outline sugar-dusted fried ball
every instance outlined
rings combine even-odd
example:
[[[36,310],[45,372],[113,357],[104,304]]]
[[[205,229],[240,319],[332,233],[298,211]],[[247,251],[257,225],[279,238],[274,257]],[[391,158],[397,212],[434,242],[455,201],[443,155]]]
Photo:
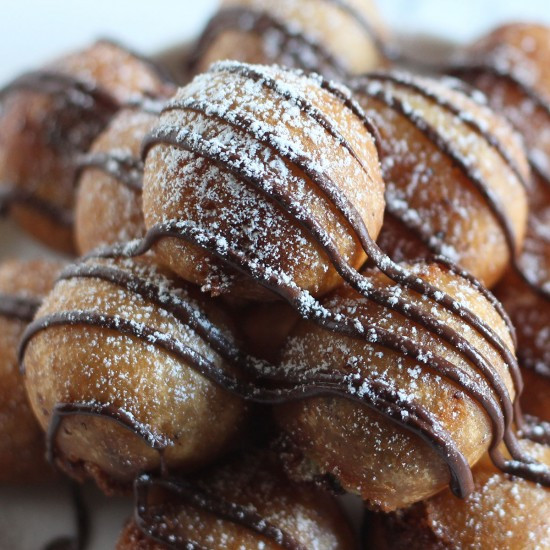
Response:
[[[125,109],[116,116],[105,130],[95,141],[85,159],[78,185],[75,215],[75,231],[78,250],[82,255],[100,246],[124,242],[143,237],[145,230],[141,200],[143,173],[143,167],[140,156],[141,143],[144,137],[153,126],[158,118],[155,114],[138,109]]]
[[[371,70],[384,62],[388,49],[386,42],[387,34],[372,0],[327,1],[323,0],[280,0],[274,3],[263,0],[224,0],[219,11],[209,23],[193,52],[190,68],[192,72],[204,72],[212,62],[228,59],[261,64],[276,64],[320,72],[329,77],[343,77],[348,73],[358,74]]]
[[[301,486],[291,482],[286,478],[276,458],[265,452],[255,452],[251,454],[234,457],[227,463],[207,471],[192,479],[166,480],[143,477],[137,481],[136,517],[125,528],[118,542],[117,550],[159,550],[167,545],[173,548],[188,548],[191,543],[214,550],[230,548],[261,548],[267,550],[285,548],[329,550],[353,550],[357,546],[347,520],[333,498],[329,495],[309,486]]]
[[[550,490],[534,483],[507,476],[496,470],[487,456],[474,469],[475,491],[465,500],[459,500],[447,490],[409,509],[390,514],[367,515],[365,532],[364,547],[380,550],[439,550],[460,548],[478,550],[489,548],[499,548],[532,550],[550,547]],[[542,463],[550,465],[550,447],[524,441],[523,446]]]
[[[28,392],[32,406],[43,428],[48,430],[50,453],[59,466],[76,478],[92,477],[107,492],[126,488],[138,473],[153,471],[187,471],[205,464],[226,448],[239,430],[245,410],[242,401],[215,383],[208,372],[218,373],[221,378],[232,369],[216,349],[216,337],[232,341],[232,327],[220,309],[188,286],[159,270],[149,261],[91,259],[66,271],[38,312],[36,321],[27,329],[22,346]]]
[[[85,153],[122,104],[147,96],[162,94],[167,86],[166,79],[152,63],[114,43],[101,41],[81,51],[67,56],[35,72],[24,74],[1,91],[0,139],[0,209],[9,210],[22,227],[47,245],[66,252],[74,250],[72,223],[77,166],[80,154]]]
[[[497,28],[458,54],[456,73],[459,77],[485,93],[487,101],[495,110],[504,114],[524,137],[532,162],[549,177],[550,173],[550,27],[532,23],[512,23]]]
[[[31,322],[40,302],[53,286],[55,278],[62,267],[60,263],[45,261],[26,261],[10,260],[0,264],[0,483],[23,483],[39,481],[52,473],[45,459],[46,452],[44,434],[35,417],[28,402],[23,378],[19,371],[17,360],[17,351],[19,340],[27,324]]]
[[[161,117],[160,122],[146,143],[143,203],[146,225],[150,231],[160,224],[170,224],[170,235],[157,241],[155,249],[163,262],[185,279],[202,286],[204,291],[249,299],[270,300],[275,296],[252,281],[261,278],[265,286],[299,287],[319,297],[339,285],[342,280],[323,249],[331,244],[343,262],[357,269],[366,260],[366,255],[344,212],[355,210],[358,218],[373,239],[377,236],[382,220],[384,203],[383,189],[374,142],[361,111],[349,98],[347,90],[322,80],[279,68],[225,62],[218,64],[178,92]],[[181,238],[172,238],[179,231]]]
[[[313,397],[278,406],[274,414],[288,441],[288,462],[299,477],[331,476],[344,490],[361,496],[369,507],[391,510],[406,506],[435,494],[457,477],[470,475],[468,465],[474,465],[487,450],[497,432],[488,412],[495,404],[489,406],[482,396],[504,401],[497,406],[499,419],[503,419],[507,402],[510,408],[515,392],[506,356],[502,354],[494,336],[484,335],[435,302],[391,282],[376,270],[366,270],[372,293],[389,293],[386,302],[377,303],[344,288],[322,301],[327,309],[364,325],[365,338],[351,337],[302,321],[288,339],[282,361],[284,372],[299,372],[302,379],[323,383],[322,373],[336,373],[349,387],[346,394]],[[491,327],[512,354],[513,346],[507,325],[493,304],[474,284],[443,265],[421,263],[410,266],[412,273],[447,293]],[[401,300],[409,318],[391,309]],[[428,316],[442,331],[428,332]],[[449,458],[459,456],[462,464],[454,468]],[[478,359],[466,358],[466,350],[474,351]],[[479,363],[479,354],[485,358],[485,364]],[[448,339],[452,332],[456,340]]]
[[[399,72],[383,72],[357,78],[352,84],[358,100],[379,130],[380,138],[379,151],[386,188],[386,215],[378,243],[389,255],[398,261],[439,254],[449,257],[491,287],[502,277],[513,256],[520,251],[524,241],[527,219],[527,191],[530,175],[529,167],[520,137],[504,119],[459,91],[451,89],[442,81]]]

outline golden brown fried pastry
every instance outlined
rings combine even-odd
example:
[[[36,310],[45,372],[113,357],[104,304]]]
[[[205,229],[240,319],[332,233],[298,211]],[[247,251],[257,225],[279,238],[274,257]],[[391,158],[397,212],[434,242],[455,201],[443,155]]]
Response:
[[[143,173],[143,165],[140,157],[141,141],[157,120],[157,114],[139,109],[124,109],[117,115],[102,134],[97,138],[85,159],[78,185],[75,215],[75,227],[77,247],[80,253],[84,254],[97,247],[131,240],[142,237],[145,233],[141,200]]]
[[[244,408],[242,401],[212,381],[211,371],[222,374],[231,371],[217,345],[217,338],[232,339],[232,327],[221,310],[190,287],[157,269],[149,260],[91,259],[65,271],[23,337],[22,360],[27,372],[27,386],[32,406],[43,428],[47,429],[51,456],[59,466],[75,478],[92,477],[107,492],[126,487],[138,473],[149,471],[188,471],[212,460],[232,441],[243,420]]]
[[[59,263],[44,261],[22,261],[12,260],[0,264],[0,483],[22,483],[39,481],[52,472],[45,461],[45,446],[44,435],[29,405],[22,376],[19,371],[17,361],[17,351],[19,340],[26,325],[32,321],[35,312],[44,296],[53,286],[55,277],[61,268]]]
[[[378,160],[368,123],[346,89],[317,78],[278,68],[225,62],[216,65],[177,93],[162,115],[158,126],[145,141],[146,151],[143,206],[150,239],[162,262],[188,281],[201,285],[204,291],[249,299],[270,300],[276,296],[250,280],[258,277],[266,287],[278,287],[277,280],[284,280],[287,287],[300,288],[316,296],[322,295],[341,284],[341,279],[324,251],[330,245],[343,261],[356,269],[366,260],[366,254],[344,213],[352,211],[373,240],[377,236],[383,216],[383,184],[378,167]],[[229,261],[244,267],[238,269],[225,265]]]
[[[189,548],[191,543],[214,550],[237,548],[274,550],[282,548],[299,550],[310,548],[321,550],[354,550],[356,546],[352,531],[345,517],[332,497],[313,488],[292,484],[284,475],[274,456],[264,452],[256,452],[252,454],[234,457],[227,463],[207,471],[192,479],[166,479],[143,476],[137,480],[136,518],[125,527],[117,546],[117,550],[154,550],[168,548]]]
[[[357,78],[352,84],[358,100],[380,132],[379,151],[386,188],[386,213],[383,227],[378,240],[378,245],[396,261],[426,257],[432,254],[445,255],[491,287],[500,279],[513,258],[521,249],[525,235],[527,215],[527,190],[530,172],[520,138],[505,120],[459,91],[451,89],[442,81],[399,72],[384,72]]]
[[[459,549],[484,550],[488,548],[534,550],[550,547],[550,490],[528,481],[507,476],[496,470],[488,458],[484,457],[474,469],[475,490],[466,500],[459,500],[447,490],[409,509],[386,515],[382,514],[368,515],[366,521],[364,548],[380,550],[442,550]],[[550,447],[524,441],[523,446],[541,462],[550,465]]]
[[[539,24],[515,23],[499,27],[461,53],[457,61],[458,65],[454,70],[457,75],[486,94],[488,103],[498,112],[502,112],[523,135],[533,164],[549,178],[550,174],[550,28]]]
[[[497,297],[501,300],[515,325],[518,341],[518,357],[524,369],[525,387],[522,397],[523,408],[526,412],[550,421],[550,230],[550,184],[538,175],[534,179],[530,199],[530,207],[529,223],[524,249],[515,266],[509,270],[505,277],[495,290]]]
[[[432,284],[456,300],[456,315],[445,309],[441,305],[390,281],[377,270],[366,270],[372,296],[385,296],[384,300],[364,298],[345,287],[324,300],[323,305],[330,311],[363,326],[364,338],[351,337],[302,321],[288,339],[283,355],[282,370],[299,372],[304,380],[313,379],[331,389],[335,372],[348,387],[346,399],[336,391],[333,396],[312,397],[278,406],[275,411],[278,423],[287,436],[288,460],[295,475],[314,479],[331,475],[344,490],[360,495],[371,507],[390,510],[406,506],[435,494],[450,482],[456,494],[466,495],[471,488],[470,465],[474,465],[490,446],[494,450],[501,439],[504,418],[510,418],[515,389],[512,379],[513,346],[509,330],[492,297],[473,282],[444,265],[419,263],[409,267],[414,275]],[[458,315],[460,307],[468,309],[480,318],[476,328],[464,323]],[[497,334],[484,336],[478,330],[481,323],[491,326]],[[507,429],[504,438],[514,438]],[[396,311],[400,306],[408,318]],[[492,457],[499,462],[498,452]]]
[[[212,62],[228,59],[233,59],[249,63],[276,64],[320,72],[328,77],[343,77],[348,73],[359,74],[373,69],[383,63],[388,50],[386,43],[386,32],[372,0],[281,0],[274,2],[263,0],[224,0],[219,12],[213,17],[196,46],[190,62],[190,73],[205,72]]]
[[[66,252],[73,251],[72,215],[76,174],[79,156],[87,150],[121,105],[145,96],[162,94],[167,86],[166,80],[152,63],[114,43],[101,41],[84,50],[67,56],[38,71],[25,74],[14,81],[1,92],[2,109],[0,120],[0,209],[9,210],[24,228],[47,245]]]

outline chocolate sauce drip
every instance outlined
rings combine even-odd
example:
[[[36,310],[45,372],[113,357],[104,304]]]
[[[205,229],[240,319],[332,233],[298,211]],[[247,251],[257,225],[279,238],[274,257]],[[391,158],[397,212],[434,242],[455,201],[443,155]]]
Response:
[[[0,292],[0,315],[8,318],[18,320],[24,322],[31,322],[41,304],[41,299],[29,296],[22,296],[6,294]]]
[[[143,179],[143,163],[140,159],[135,157],[128,153],[123,153],[116,151],[108,153],[100,152],[94,152],[83,155],[78,159],[77,164],[80,176],[86,169],[94,168],[100,170],[113,178],[134,192],[141,194]]]
[[[23,206],[28,207],[40,215],[47,218],[64,227],[69,229],[73,226],[74,218],[72,211],[58,206],[40,198],[35,194],[20,187],[0,185],[0,217],[8,214],[12,207]]]
[[[89,542],[90,528],[89,521],[90,523],[89,513],[85,503],[81,488],[75,483],[71,483],[71,495],[74,508],[76,529],[76,536],[72,537],[62,537],[54,540],[47,544],[44,550],[85,550]]]
[[[6,101],[11,94],[20,91],[28,91],[49,96],[62,102],[62,106],[73,109],[82,115],[93,114],[93,120],[98,132],[103,127],[120,106],[116,99],[97,85],[57,71],[42,70],[24,74],[13,81],[0,91],[0,101]],[[10,208],[17,205],[26,206],[63,227],[71,228],[73,224],[73,216],[72,211],[39,197],[36,193],[14,185],[9,186],[4,183],[0,189],[0,214],[6,214]],[[69,147],[75,148],[75,145],[67,144],[67,133],[64,124],[59,124],[54,129],[50,139],[52,147],[59,139],[59,146],[63,148],[62,154],[67,155],[71,152]],[[82,136],[83,141],[89,140],[91,136]],[[82,143],[78,146],[86,145]]]
[[[525,423],[519,434],[521,437],[543,445],[550,446],[550,423],[542,421],[538,418],[526,414],[525,419]]]
[[[82,265],[70,267],[61,274],[60,280],[79,278],[94,278],[113,284],[138,295],[174,315],[178,320],[195,331],[218,353],[229,363],[241,371],[274,383],[284,383],[288,378],[288,374],[280,376],[276,368],[264,362],[244,354],[209,322],[203,312],[193,309],[193,304],[171,296],[162,294],[158,286],[134,276],[123,270],[102,265]],[[498,446],[504,435],[504,428],[497,403],[478,389],[474,380],[466,374],[459,374],[453,366],[440,356],[436,356],[428,364],[441,376],[457,384],[467,386],[476,402],[487,411],[492,421],[494,436],[494,447]],[[413,358],[419,354],[426,355],[428,351],[415,346],[411,340],[403,339],[386,340],[380,332],[382,344],[399,353],[404,353],[403,348],[410,350]],[[507,395],[499,384],[495,383],[497,393],[505,400]],[[371,334],[377,329],[370,325],[363,330]],[[487,373],[488,367],[482,367]],[[462,340],[461,345],[467,345]],[[510,418],[512,413],[508,410]]]
[[[434,449],[449,466],[451,475],[451,486],[455,494],[464,497],[472,490],[472,478],[468,463],[450,436],[429,411],[411,400],[404,400],[386,383],[380,380],[372,380],[334,373],[296,374],[294,378],[288,376],[283,387],[262,386],[258,381],[252,383],[221,370],[200,354],[169,335],[137,322],[133,322],[117,316],[104,315],[89,311],[71,311],[53,314],[34,321],[27,328],[22,338],[19,355],[21,363],[27,346],[35,335],[52,327],[69,326],[88,326],[114,331],[158,347],[173,355],[216,385],[247,401],[269,405],[278,404],[320,396],[336,396],[350,399],[379,412],[405,429],[414,433]],[[53,411],[48,435],[50,455],[54,456],[53,448],[63,416],[82,414],[108,418],[132,430],[152,447],[162,450],[164,445],[154,447],[152,443],[157,441],[158,437],[146,427],[141,426],[123,411],[99,405],[91,407],[89,403],[69,405],[68,412],[62,404]]]
[[[155,479],[148,475],[141,475],[136,481],[134,485],[136,506],[135,513],[136,524],[141,531],[151,539],[173,549],[189,548],[198,549],[203,548],[199,543],[176,536],[172,533],[163,533],[163,518],[145,517],[149,508],[148,497],[149,491],[153,488],[165,490],[181,502],[235,524],[243,527],[273,541],[279,546],[287,550],[307,550],[305,546],[298,541],[290,534],[268,521],[262,516],[241,505],[220,499],[219,495],[212,494],[194,483],[181,479]]]

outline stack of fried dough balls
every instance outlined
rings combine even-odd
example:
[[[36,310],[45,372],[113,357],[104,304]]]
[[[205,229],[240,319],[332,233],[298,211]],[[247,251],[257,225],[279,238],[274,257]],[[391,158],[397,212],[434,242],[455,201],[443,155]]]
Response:
[[[106,495],[133,495],[134,511],[119,535],[118,550],[255,548],[341,550],[361,548],[542,548],[550,545],[550,381],[548,297],[550,289],[548,158],[545,145],[548,117],[536,118],[546,105],[545,28],[524,25],[504,27],[463,52],[452,77],[422,76],[389,66],[395,52],[370,0],[227,0],[207,26],[186,60],[191,80],[179,89],[154,62],[105,40],[15,81],[0,95],[0,208],[51,248],[81,255],[71,263],[9,261],[0,266],[0,381],[0,480],[30,481],[53,472],[44,458],[78,484],[92,479]],[[365,523],[361,540],[335,497],[346,494],[364,505]],[[521,116],[531,109],[534,125]]]

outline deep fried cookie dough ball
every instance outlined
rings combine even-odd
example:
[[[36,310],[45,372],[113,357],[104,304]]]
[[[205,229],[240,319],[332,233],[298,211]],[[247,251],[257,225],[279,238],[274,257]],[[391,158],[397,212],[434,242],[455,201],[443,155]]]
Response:
[[[144,478],[138,481],[137,519],[127,524],[118,543],[117,550],[156,550],[166,547],[161,540],[175,548],[186,548],[185,543],[191,541],[198,545],[214,550],[230,548],[264,549],[295,548],[315,548],[321,550],[351,550],[357,547],[347,520],[332,497],[314,488],[297,485],[287,480],[274,457],[262,452],[238,457],[215,469],[208,470],[193,480],[175,479],[164,486],[162,478],[155,480]],[[220,509],[230,510],[229,518]]]
[[[532,162],[548,177],[550,173],[550,73],[549,65],[550,55],[550,28],[539,24],[515,23],[499,27],[460,53],[456,73],[461,78],[485,93],[487,101],[495,110],[504,114],[524,137]]]
[[[550,547],[550,490],[528,481],[507,476],[496,470],[488,458],[484,457],[474,469],[475,491],[465,500],[459,500],[447,490],[407,510],[388,515],[380,514],[366,518],[365,548],[381,550],[423,550],[507,548],[512,549],[532,550]],[[550,447],[525,441],[524,445],[540,462],[550,465]]]
[[[383,216],[383,189],[374,142],[359,108],[352,107],[345,89],[337,88],[319,79],[278,68],[227,62],[218,64],[176,94],[146,144],[143,204],[146,224],[150,231],[157,224],[176,223],[175,229],[187,234],[193,245],[183,239],[163,238],[155,245],[160,259],[182,277],[215,294],[231,293],[235,297],[265,300],[273,299],[273,294],[253,283],[250,276],[241,274],[216,258],[214,254],[237,255],[244,260],[253,276],[276,277],[318,296],[341,284],[341,279],[322,249],[321,241],[304,228],[310,221],[330,236],[338,253],[354,268],[361,266],[367,256],[345,218],[321,187],[331,187],[355,208],[372,238],[377,236]]]
[[[82,170],[78,185],[75,215],[75,227],[77,247],[80,253],[84,254],[100,246],[124,242],[143,237],[145,229],[141,202],[143,167],[140,157],[141,143],[147,132],[151,130],[157,119],[155,114],[138,109],[125,109],[116,116],[105,130],[95,141],[86,157],[86,165]]]
[[[513,256],[521,251],[527,224],[527,193],[530,171],[520,138],[504,119],[459,91],[449,88],[443,81],[415,76],[404,72],[385,72],[357,78],[352,84],[358,100],[379,130],[381,163],[386,187],[386,215],[378,243],[393,259],[400,261],[438,254],[445,255],[491,287],[502,277]]]
[[[450,343],[426,330],[426,325],[416,319],[408,319],[345,288],[337,291],[323,302],[331,311],[350,316],[369,327],[388,329],[391,334],[410,339],[414,350],[412,356],[387,346],[390,336],[359,339],[326,330],[307,322],[301,322],[291,335],[283,352],[282,367],[303,373],[337,372],[355,388],[352,393],[381,405],[372,407],[339,396],[309,398],[277,407],[275,412],[279,424],[288,439],[289,457],[302,455],[302,460],[291,458],[300,477],[332,476],[343,489],[361,496],[370,507],[391,510],[412,504],[438,492],[450,482],[450,470],[435,446],[406,427],[406,421],[416,415],[432,416],[431,425],[443,430],[453,442],[454,454],[460,453],[470,465],[475,464],[491,444],[493,429],[484,405],[461,382],[453,381],[429,363],[431,359],[444,358],[451,363],[450,372],[472,377],[471,391],[478,385],[477,393],[493,392],[488,385],[495,377],[513,400],[514,389],[508,367],[492,342],[467,326],[455,315],[439,305],[392,283],[376,270],[366,270],[373,289],[394,290],[393,302],[404,298],[409,310],[416,305],[426,314],[434,315],[442,326],[452,330],[469,342],[471,347],[487,359],[490,373],[486,379],[463,354],[465,343]],[[488,299],[468,281],[447,268],[434,264],[418,264],[410,267],[413,272],[448,294],[491,326],[511,351],[513,346],[507,325]],[[389,413],[397,406],[399,410],[394,416]]]
[[[349,0],[335,2],[323,0],[281,0],[275,3],[264,0],[224,0],[221,8],[208,25],[197,45],[191,63],[191,71],[204,72],[212,62],[228,59],[233,59],[250,63],[275,64],[316,71],[329,77],[342,77],[349,73],[358,74],[371,70],[384,62],[386,33],[372,0]]]
[[[164,93],[166,80],[152,63],[114,43],[101,40],[86,49],[67,56],[38,71],[21,76],[4,89],[1,96],[2,106],[0,117],[0,202],[28,232],[49,246],[67,252],[74,250],[72,223],[78,157],[87,150],[121,105],[140,97]]]
[[[0,264],[0,483],[12,483],[40,481],[43,477],[52,474],[45,460],[46,449],[43,431],[36,420],[28,401],[23,378],[19,371],[17,360],[18,343],[26,325],[31,322],[35,312],[44,296],[53,286],[55,278],[62,266],[58,263],[45,261],[22,261],[12,260]]]
[[[203,296],[195,296],[195,290],[160,271],[149,261],[95,259],[71,268],[57,284],[40,309],[35,322],[27,331],[23,345],[28,391],[33,408],[43,428],[48,428],[50,451],[57,464],[71,475],[79,479],[91,477],[107,492],[126,487],[139,473],[158,469],[184,471],[201,466],[219,454],[233,440],[243,418],[244,406],[241,401],[201,374],[200,367],[204,365],[221,372],[229,368],[208,339],[219,332],[231,340],[231,328],[223,312]]]

